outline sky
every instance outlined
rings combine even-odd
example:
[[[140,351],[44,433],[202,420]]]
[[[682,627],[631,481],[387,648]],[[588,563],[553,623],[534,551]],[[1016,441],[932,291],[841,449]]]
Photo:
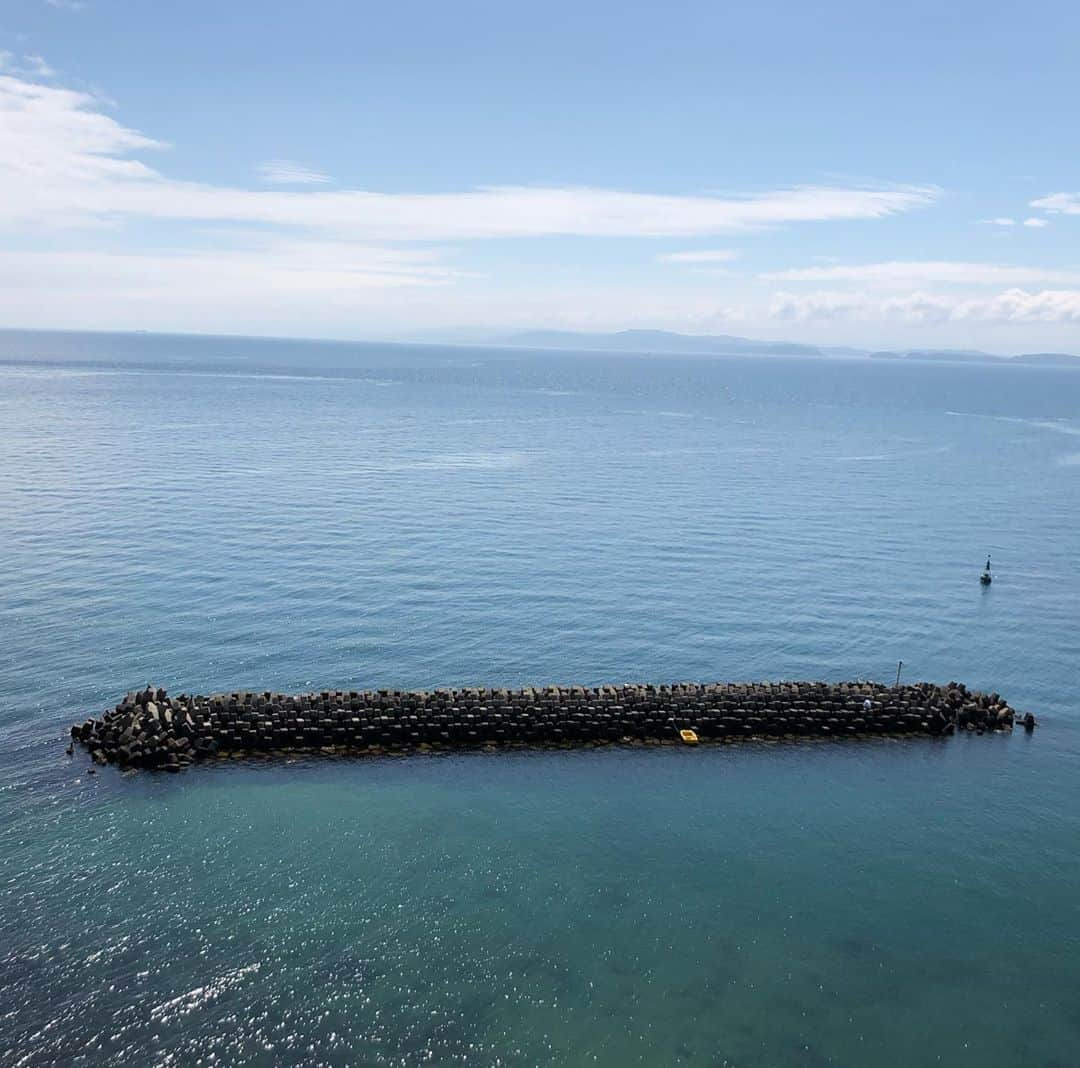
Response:
[[[5,0],[0,6],[0,326],[168,331],[370,339],[464,340],[538,328],[600,331],[649,328],[870,347],[962,347],[999,352],[1080,351],[1080,3],[915,1],[899,5],[761,0],[752,4],[600,2],[482,3],[220,0],[164,4],[115,0]]]

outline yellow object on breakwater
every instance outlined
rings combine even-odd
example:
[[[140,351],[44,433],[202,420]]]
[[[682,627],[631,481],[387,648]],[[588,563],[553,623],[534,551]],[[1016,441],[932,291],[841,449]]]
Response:
[[[683,729],[678,732],[683,743],[687,745],[697,745],[699,740],[695,731],[687,729]]]

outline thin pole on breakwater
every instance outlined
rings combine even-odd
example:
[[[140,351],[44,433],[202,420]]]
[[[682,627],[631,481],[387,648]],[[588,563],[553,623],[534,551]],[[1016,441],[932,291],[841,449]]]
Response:
[[[901,672],[903,664],[903,661],[899,659],[898,664],[896,678],[895,687],[899,688],[900,682]]]

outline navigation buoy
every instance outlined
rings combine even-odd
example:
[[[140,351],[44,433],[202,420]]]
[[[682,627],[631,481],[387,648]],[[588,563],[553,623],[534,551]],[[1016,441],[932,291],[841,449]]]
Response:
[[[991,560],[988,555],[984,570],[980,577],[980,581],[982,585],[986,586],[991,584],[993,580],[991,570]]]

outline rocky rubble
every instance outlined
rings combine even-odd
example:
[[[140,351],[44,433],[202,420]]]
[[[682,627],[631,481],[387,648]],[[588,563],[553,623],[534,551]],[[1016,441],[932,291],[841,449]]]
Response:
[[[517,690],[477,688],[417,691],[326,691],[296,695],[245,692],[170,697],[163,689],[150,687],[127,695],[103,717],[72,726],[70,735],[88,749],[95,763],[178,771],[194,762],[227,755],[327,752],[377,753],[415,750],[513,746],[559,746],[678,742],[678,730],[693,729],[702,742],[770,738],[948,735],[960,730],[978,732],[1012,730],[1015,713],[997,693],[974,693],[958,682],[942,686],[926,683],[889,687],[874,683],[777,682],[773,683],[529,687]],[[1035,720],[1028,712],[1023,725],[1032,730]]]

